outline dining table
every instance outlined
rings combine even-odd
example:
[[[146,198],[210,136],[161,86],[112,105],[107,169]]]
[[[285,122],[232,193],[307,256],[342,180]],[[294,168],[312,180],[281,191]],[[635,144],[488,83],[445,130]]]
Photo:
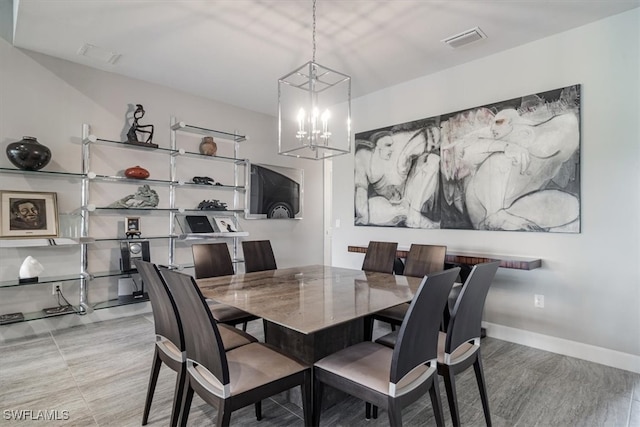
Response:
[[[420,285],[422,278],[374,272],[322,265],[303,266],[209,278],[197,279],[197,283],[204,297],[241,309],[264,320],[265,342],[309,364],[337,351],[364,340],[364,317],[386,308],[410,301]]]

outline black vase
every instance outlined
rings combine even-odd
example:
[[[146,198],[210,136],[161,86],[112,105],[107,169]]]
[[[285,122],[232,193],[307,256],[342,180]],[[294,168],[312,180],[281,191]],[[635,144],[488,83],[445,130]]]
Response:
[[[20,169],[33,171],[41,169],[48,164],[51,158],[51,152],[49,148],[39,143],[35,137],[26,136],[25,135],[21,141],[14,142],[9,144],[6,149],[6,153],[8,158],[14,165]]]

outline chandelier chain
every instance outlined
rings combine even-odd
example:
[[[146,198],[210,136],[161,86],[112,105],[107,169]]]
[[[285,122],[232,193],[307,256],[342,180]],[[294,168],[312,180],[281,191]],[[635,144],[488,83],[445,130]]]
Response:
[[[313,47],[312,54],[312,62],[316,63],[315,62],[316,52],[316,0],[313,0],[313,16],[312,37],[312,43]]]

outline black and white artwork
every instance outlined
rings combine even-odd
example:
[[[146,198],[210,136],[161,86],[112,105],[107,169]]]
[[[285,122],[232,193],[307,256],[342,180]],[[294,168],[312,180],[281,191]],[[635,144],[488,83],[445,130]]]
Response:
[[[263,164],[251,164],[251,182],[248,219],[297,219],[302,218],[303,171],[299,169]]]
[[[384,226],[393,227],[553,232],[580,233],[580,84],[558,89],[520,97],[487,105],[356,134],[355,169],[355,224],[362,226]]]

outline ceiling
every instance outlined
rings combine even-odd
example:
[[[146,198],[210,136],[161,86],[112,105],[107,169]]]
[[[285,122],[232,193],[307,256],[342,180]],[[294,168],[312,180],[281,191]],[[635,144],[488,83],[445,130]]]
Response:
[[[270,115],[277,115],[277,79],[312,59],[312,0],[15,0],[13,45],[92,67],[159,84]],[[317,0],[316,61],[325,66],[352,76],[352,95],[356,97],[583,25],[640,6],[639,0]],[[477,26],[487,35],[486,39],[455,49],[443,44],[441,40]],[[86,44],[94,45],[84,56],[77,53]]]

